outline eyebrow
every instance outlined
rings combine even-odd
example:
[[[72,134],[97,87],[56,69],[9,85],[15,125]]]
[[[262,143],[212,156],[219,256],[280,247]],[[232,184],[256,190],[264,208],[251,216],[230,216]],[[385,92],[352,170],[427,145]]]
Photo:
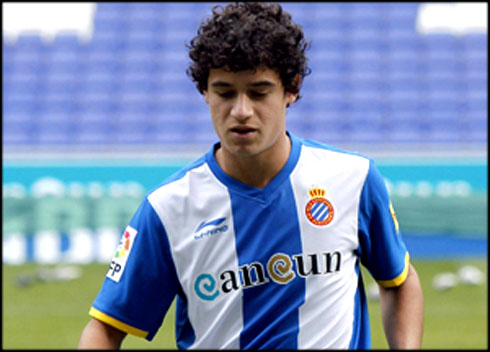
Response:
[[[271,87],[276,85],[272,82],[267,80],[262,80],[264,81],[260,81],[249,84],[250,87]],[[212,87],[230,87],[233,85],[229,83],[224,81],[216,81],[211,84]]]

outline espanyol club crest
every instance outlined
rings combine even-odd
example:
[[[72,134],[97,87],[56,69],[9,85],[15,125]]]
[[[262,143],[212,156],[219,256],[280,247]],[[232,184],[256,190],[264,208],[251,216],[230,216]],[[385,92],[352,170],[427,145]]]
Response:
[[[329,224],[333,219],[334,215],[334,209],[331,203],[324,197],[326,190],[316,187],[308,191],[311,198],[307,204],[305,208],[305,213],[308,220],[313,224],[317,226],[325,226]]]

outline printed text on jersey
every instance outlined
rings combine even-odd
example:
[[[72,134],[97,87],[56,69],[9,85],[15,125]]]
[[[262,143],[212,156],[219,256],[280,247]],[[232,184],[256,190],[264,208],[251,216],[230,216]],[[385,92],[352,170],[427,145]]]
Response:
[[[323,275],[335,273],[340,271],[342,256],[339,251],[314,254],[301,254],[289,256],[283,253],[277,253],[271,256],[265,266],[258,261],[238,267],[238,271],[230,270],[225,270],[216,275],[208,273],[202,273],[195,278],[194,283],[194,291],[199,298],[205,301],[212,301],[218,297],[221,293],[226,294],[241,288],[245,289],[269,283],[272,281],[277,284],[285,285],[292,281],[297,275],[304,278],[310,275]]]

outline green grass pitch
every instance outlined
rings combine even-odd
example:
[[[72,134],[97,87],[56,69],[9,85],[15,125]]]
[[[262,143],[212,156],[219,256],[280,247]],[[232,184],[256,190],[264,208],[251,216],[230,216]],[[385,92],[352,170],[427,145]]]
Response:
[[[71,281],[40,282],[31,286],[17,287],[16,282],[18,275],[34,274],[39,266],[31,264],[19,266],[3,266],[3,319],[2,344],[4,349],[71,349],[76,348],[82,331],[89,319],[88,310],[100,287],[107,270],[107,265],[95,264],[81,266],[83,276]],[[463,265],[474,265],[484,272],[486,279],[488,271],[486,258],[481,260],[413,261],[413,265],[417,270],[423,286],[425,307],[423,349],[488,349],[487,280],[480,286],[459,285],[446,291],[437,291],[432,288],[432,280],[438,272],[455,272]],[[174,304],[171,309],[157,335],[151,343],[141,338],[128,336],[123,343],[122,349],[175,349],[174,334]],[[387,349],[381,322],[379,301],[369,301],[369,308],[371,317],[372,343],[374,349]],[[366,286],[373,281],[363,268],[363,275]]]

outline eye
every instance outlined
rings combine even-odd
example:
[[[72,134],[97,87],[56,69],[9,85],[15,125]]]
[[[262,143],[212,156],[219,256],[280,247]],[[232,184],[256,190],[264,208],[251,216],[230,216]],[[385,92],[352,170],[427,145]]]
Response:
[[[261,99],[266,97],[267,95],[267,93],[260,92],[256,91],[251,91],[250,94],[251,97],[255,99]]]
[[[223,92],[217,92],[218,95],[223,98],[230,98],[234,96],[234,92],[232,91],[227,91]]]

